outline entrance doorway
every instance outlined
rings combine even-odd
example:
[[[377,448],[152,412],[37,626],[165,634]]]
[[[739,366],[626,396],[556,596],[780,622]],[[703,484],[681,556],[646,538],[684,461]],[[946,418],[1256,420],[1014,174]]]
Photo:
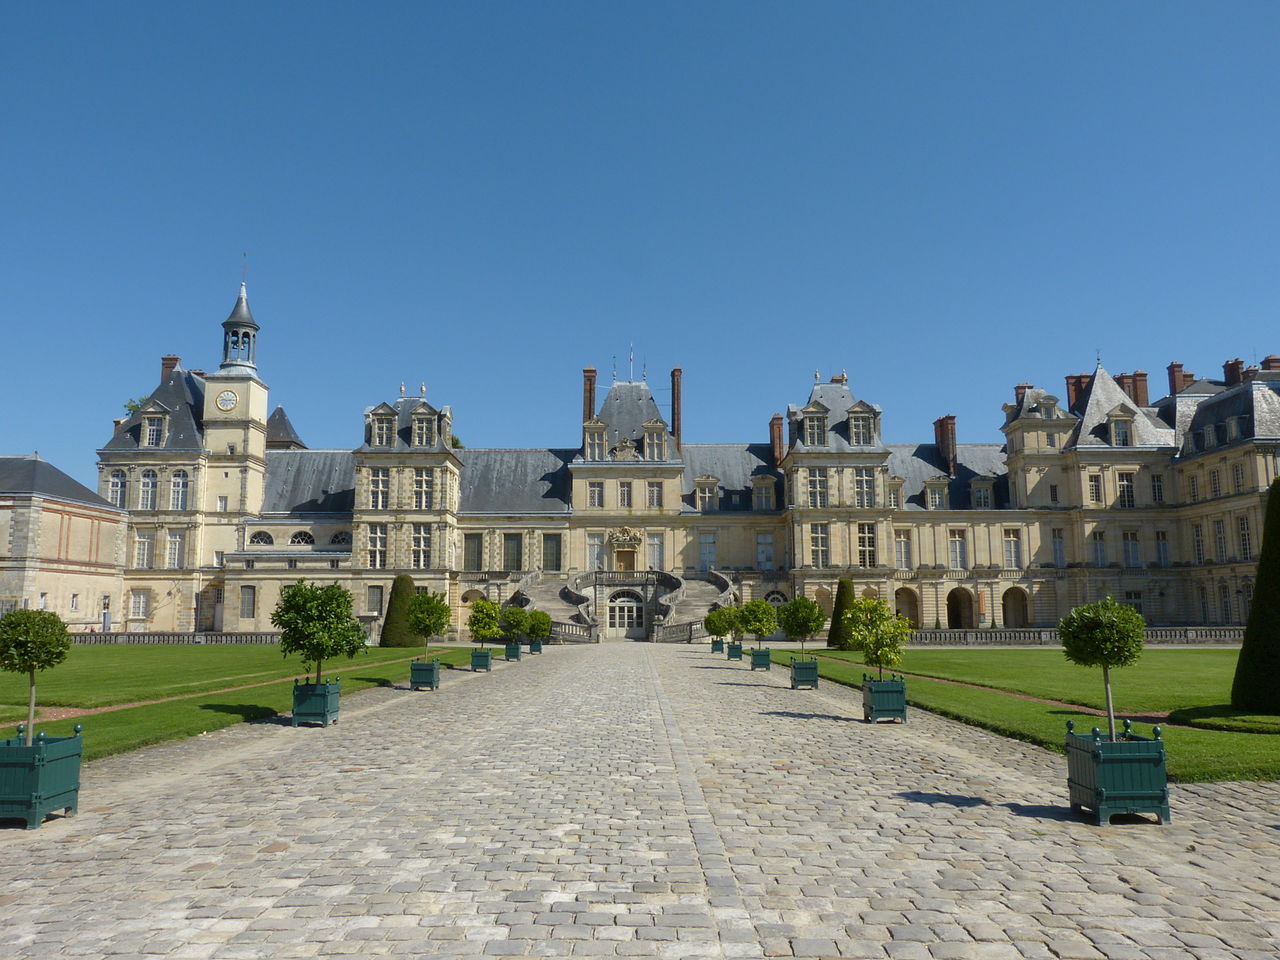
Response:
[[[620,549],[615,552],[615,570],[630,572],[636,570],[636,551],[633,549]]]
[[[947,619],[947,628],[952,629],[973,629],[974,625],[973,600],[971,594],[962,588],[955,588],[949,592],[946,599]]]
[[[608,598],[607,613],[606,638],[643,640],[646,636],[643,598],[637,593],[630,591],[621,591]]]
[[[1028,608],[1028,598],[1026,592],[1018,587],[1012,587],[1003,594],[1002,601],[1002,610],[1003,626],[1010,628],[1017,628],[1026,627],[1029,621]]]

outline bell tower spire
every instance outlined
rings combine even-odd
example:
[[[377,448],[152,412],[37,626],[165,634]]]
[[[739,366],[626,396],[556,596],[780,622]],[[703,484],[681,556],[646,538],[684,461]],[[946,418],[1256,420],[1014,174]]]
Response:
[[[256,338],[260,328],[254,319],[247,301],[246,283],[242,281],[236,303],[229,317],[223,322],[224,336],[223,354],[219,372],[233,375],[238,374],[256,377]]]

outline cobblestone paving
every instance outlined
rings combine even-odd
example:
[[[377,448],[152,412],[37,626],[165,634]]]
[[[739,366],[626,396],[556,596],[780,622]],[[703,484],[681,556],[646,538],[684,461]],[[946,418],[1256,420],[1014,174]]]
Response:
[[[341,723],[328,729],[249,724],[87,766],[78,818],[48,821],[39,831],[0,829],[0,957],[218,958],[551,956],[889,958],[1275,959],[1280,953],[1280,787],[1273,783],[1175,787],[1172,824],[1092,827],[1065,810],[1064,759],[914,711],[907,725],[864,726],[855,692],[829,684],[817,691],[790,691],[784,671],[754,672],[697,648],[613,644],[559,649],[479,675],[450,671],[438,693],[383,689],[346,700]]]

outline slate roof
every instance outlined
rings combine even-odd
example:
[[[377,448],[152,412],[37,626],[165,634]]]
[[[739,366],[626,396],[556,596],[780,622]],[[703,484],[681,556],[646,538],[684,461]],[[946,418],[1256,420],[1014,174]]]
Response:
[[[782,474],[773,465],[772,447],[768,444],[684,444],[682,453],[685,466],[682,479],[682,499],[687,511],[696,511],[695,480],[701,476],[713,476],[719,479],[719,495],[717,509],[724,511],[751,510],[755,477],[768,476],[775,482],[775,503],[781,506],[783,502]]]
[[[1250,437],[1269,439],[1280,438],[1280,374],[1273,372],[1261,372],[1251,381],[1227,387],[1200,401],[1191,411],[1184,425],[1185,435],[1197,443],[1183,447],[1189,454]],[[1244,417],[1244,430],[1233,440],[1227,440],[1225,426],[1227,420]],[[1211,429],[1218,430],[1214,444],[1204,445],[1198,436]]]
[[[952,509],[969,507],[971,481],[976,477],[990,477],[995,479],[993,508],[1007,505],[1007,471],[1003,446],[998,444],[958,444],[956,475],[948,480],[949,503]],[[947,477],[945,463],[936,444],[917,444],[913,445],[889,445],[888,467],[890,474],[904,479],[902,510],[924,509],[925,480]]]
[[[266,469],[263,514],[314,514],[351,513],[354,508],[354,456],[349,450],[269,450],[266,455]]]
[[[848,416],[851,408],[861,403],[876,415],[881,412],[878,406],[857,400],[843,380],[829,382],[815,382],[806,405],[820,404],[828,410],[826,443],[818,448],[805,443],[805,431],[802,427],[795,432],[796,440],[791,445],[793,449],[804,451],[843,452],[885,452],[888,448],[882,443],[855,446],[850,441]],[[788,418],[794,425],[803,417],[803,408],[793,404],[788,406]]]
[[[375,451],[391,449],[440,452],[449,450],[442,437],[441,424],[444,415],[449,414],[451,420],[451,410],[448,405],[438,409],[432,406],[422,397],[398,397],[394,404],[382,404],[366,408],[364,412],[366,418],[365,441],[359,449],[369,451]],[[396,419],[395,439],[392,447],[372,446],[368,443],[370,428],[367,422],[369,416],[380,407],[390,407]],[[412,424],[415,413],[420,412],[435,419],[434,445],[430,447],[412,447]]]
[[[597,415],[607,426],[606,434],[608,446],[615,449],[624,437],[636,442],[637,449],[641,449],[644,434],[643,424],[651,420],[661,420],[666,423],[646,381],[614,381],[604,399]],[[667,452],[674,457],[674,438],[667,429]]]
[[[117,432],[104,446],[104,451],[140,449],[142,425],[147,406],[155,402],[167,415],[169,422],[162,447],[156,449],[175,451],[198,451],[203,448],[202,419],[203,414],[205,383],[202,378],[177,366],[161,384],[152,392],[143,405],[143,410],[131,415]]]
[[[0,456],[0,495],[33,496],[87,505],[124,513],[94,492],[49,463],[34,455],[16,455],[12,456]]]
[[[571,478],[568,464],[580,453],[578,449],[468,449],[454,451],[463,464],[461,480],[459,513],[481,514],[568,513],[571,494]]]
[[[278,405],[268,419],[266,426],[266,444],[268,449],[289,448],[295,446],[302,449],[306,449],[306,445],[301,439],[294,428],[282,405]]]
[[[1076,408],[1081,420],[1073,432],[1067,447],[1110,446],[1109,420],[1111,413],[1119,407],[1127,409],[1133,417],[1132,446],[1173,446],[1177,443],[1175,431],[1156,415],[1155,409],[1139,407],[1115,381],[1100,363]]]

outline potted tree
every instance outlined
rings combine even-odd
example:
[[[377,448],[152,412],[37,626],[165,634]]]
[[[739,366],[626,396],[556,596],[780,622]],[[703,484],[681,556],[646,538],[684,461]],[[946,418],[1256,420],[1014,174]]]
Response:
[[[704,629],[712,636],[711,653],[722,653],[725,649],[724,638],[732,634],[734,630],[734,625],[737,609],[733,607],[718,607],[708,612],[704,620]]]
[[[805,642],[825,624],[827,617],[821,606],[811,599],[802,595],[782,605],[778,611],[779,623],[785,635],[792,640],[799,640],[801,644],[801,657],[792,659],[790,667],[792,689],[808,688],[818,689],[818,662],[816,658],[804,658]]]
[[[80,767],[83,745],[80,725],[76,724],[71,737],[47,737],[43,732],[33,738],[36,698],[36,673],[65,661],[71,646],[71,639],[63,621],[52,611],[18,609],[0,618],[0,669],[27,675],[29,682],[27,722],[18,727],[18,736],[0,741],[0,818],[24,818],[28,829],[36,829],[49,813],[63,809],[68,817],[77,812]]]
[[[323,661],[342,655],[352,658],[365,649],[366,635],[352,612],[351,594],[339,584],[315,585],[300,579],[295,583],[285,587],[270,620],[281,632],[279,644],[282,655],[300,654],[306,669],[315,664],[315,683],[294,682],[292,726],[305,722],[317,722],[326,727],[338,719],[340,698],[340,678],[323,681]]]
[[[411,661],[410,689],[415,691],[425,687],[431,690],[438,690],[440,683],[440,662],[438,658],[428,659],[430,638],[444,633],[450,624],[451,614],[445,597],[442,593],[428,591],[414,595],[409,601],[406,612],[406,620],[411,631],[423,640],[424,646],[424,658]]]
[[[473,649],[471,655],[471,667],[473,671],[485,670],[490,672],[492,663],[492,652],[484,647],[485,642],[498,639],[502,634],[500,623],[500,609],[497,604],[481,597],[472,603],[467,622],[468,629],[473,640],[481,644],[480,649]]]
[[[751,651],[751,671],[759,669],[771,670],[771,649],[761,647],[764,637],[772,635],[777,630],[777,617],[775,609],[767,600],[757,598],[747,602],[739,611],[738,627],[739,631],[756,636],[756,649]]]
[[[542,654],[544,641],[550,634],[552,623],[550,615],[546,611],[534,610],[529,612],[528,621],[525,629],[529,642],[529,654]]]
[[[1109,733],[1105,736],[1095,727],[1089,735],[1074,734],[1074,722],[1067,723],[1068,790],[1072,810],[1090,809],[1098,826],[1109,822],[1114,815],[1126,813],[1155,813],[1163,824],[1170,821],[1165,748],[1158,725],[1149,739],[1133,734],[1130,721],[1125,720],[1123,733],[1117,737],[1109,670],[1134,664],[1142,653],[1145,621],[1137,611],[1108,597],[1099,602],[1078,607],[1059,622],[1058,630],[1067,660],[1082,666],[1102,666]]]
[[[878,675],[874,678],[864,673],[862,682],[864,721],[873,723],[885,718],[906,720],[905,677],[892,674],[887,681],[883,676],[884,669],[898,666],[902,659],[902,649],[911,631],[910,621],[895,612],[879,597],[860,597],[851,601],[844,615],[845,624],[852,649],[860,651],[864,663],[878,669]]]
[[[500,625],[505,644],[505,660],[510,661],[519,661],[521,657],[520,642],[525,633],[528,622],[529,612],[523,608],[515,606],[509,606],[502,609],[500,619]]]

